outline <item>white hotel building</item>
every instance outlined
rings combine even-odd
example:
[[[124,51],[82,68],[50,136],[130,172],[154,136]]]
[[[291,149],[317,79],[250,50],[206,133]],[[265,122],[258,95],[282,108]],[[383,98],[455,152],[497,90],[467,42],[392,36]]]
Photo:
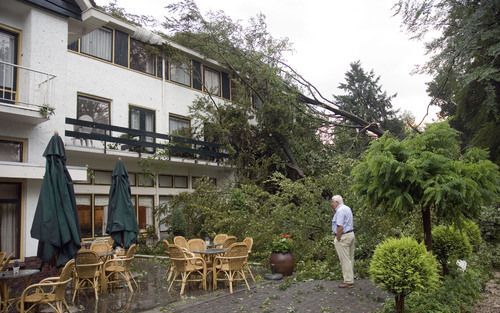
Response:
[[[51,136],[56,130],[65,142],[68,168],[73,179],[83,239],[105,235],[108,195],[113,167],[119,156],[123,159],[130,174],[131,187],[140,229],[153,225],[160,231],[166,229],[153,216],[153,208],[179,193],[192,190],[194,181],[200,177],[209,177],[218,185],[232,180],[233,169],[224,163],[227,157],[216,144],[192,140],[185,142],[168,134],[196,123],[188,118],[188,106],[208,88],[215,93],[217,102],[230,100],[231,89],[229,76],[218,64],[189,49],[172,43],[173,47],[185,54],[189,60],[186,64],[175,64],[166,57],[154,55],[148,45],[162,44],[162,38],[146,30],[106,14],[94,7],[90,0],[0,0],[0,250],[12,253],[14,258],[23,260],[36,255],[37,241],[31,238],[30,231],[45,168],[45,159],[42,154]],[[153,161],[147,175],[139,162],[157,149],[176,142],[182,145],[170,149],[164,161]]]

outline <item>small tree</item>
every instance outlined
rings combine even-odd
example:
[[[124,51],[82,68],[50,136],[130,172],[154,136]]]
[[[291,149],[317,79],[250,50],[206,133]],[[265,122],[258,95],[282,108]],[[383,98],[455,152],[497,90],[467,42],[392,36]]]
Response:
[[[184,236],[186,233],[186,220],[183,213],[181,208],[179,207],[175,207],[172,213],[172,232],[174,236]]]
[[[448,263],[453,263],[458,259],[470,257],[472,249],[466,234],[459,232],[456,228],[448,226],[441,225],[433,228],[432,234],[434,239],[433,248],[433,252],[442,267],[443,276],[449,273]]]
[[[406,237],[399,239],[389,238],[377,246],[370,264],[369,272],[372,280],[384,289],[395,295],[396,312],[400,313],[404,313],[404,301],[406,296],[412,292],[435,287],[438,282],[438,276],[437,263],[434,257],[426,251],[425,245],[419,243],[413,238]]]

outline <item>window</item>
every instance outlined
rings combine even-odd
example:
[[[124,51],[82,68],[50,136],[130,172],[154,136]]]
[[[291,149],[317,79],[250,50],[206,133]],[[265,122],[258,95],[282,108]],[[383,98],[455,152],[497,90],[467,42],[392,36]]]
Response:
[[[219,72],[205,67],[204,70],[204,90],[214,95],[220,96],[220,74]]]
[[[114,55],[114,63],[117,64],[127,67],[128,67],[128,40],[129,36],[125,33],[117,30],[115,30],[115,37],[114,48],[115,48]]]
[[[202,176],[204,177],[199,177],[193,176],[192,179],[192,188],[196,188],[202,179],[207,180],[207,181],[215,186],[216,186],[216,178],[212,177]]]
[[[0,140],[0,161],[17,162],[22,162],[23,160],[23,143],[21,142],[6,140]]]
[[[168,188],[172,188],[173,186],[173,176],[171,175],[159,175],[159,187]]]
[[[131,129],[146,131],[151,132],[155,132],[155,112],[153,111],[135,107],[131,107],[129,113],[129,124]],[[140,141],[150,142],[154,143],[155,141],[153,137],[141,136]],[[143,150],[150,153],[154,153],[155,149],[148,147]]]
[[[81,39],[81,52],[90,55],[109,61],[112,61],[112,31],[104,28],[100,28],[93,31],[85,35]]]
[[[203,90],[202,79],[201,63],[197,61],[193,60],[192,59],[193,78],[193,82],[192,87],[198,90]]]
[[[135,186],[136,184],[136,174],[134,173],[128,173],[129,179],[128,177],[130,186]]]
[[[112,172],[106,171],[94,171],[94,183],[97,185],[111,185],[112,177]]]
[[[191,86],[191,77],[190,68],[188,64],[184,63],[170,63],[170,79],[173,81],[189,86]]]
[[[89,238],[93,237],[92,230],[92,210],[91,195],[75,195],[76,203],[81,232],[82,238]]]
[[[229,100],[231,99],[231,92],[230,94],[231,88],[231,82],[228,74],[224,72],[221,72],[222,84],[222,97]]]
[[[131,40],[130,59],[130,68],[143,72],[150,74],[155,75],[155,70],[156,66],[155,62],[156,56],[147,50],[146,44],[136,40]]]
[[[68,44],[68,49],[73,51],[78,52],[78,40],[76,40],[73,42]]]
[[[153,187],[154,185],[154,178],[152,175],[148,174],[137,174],[137,176],[138,186],[143,187]]]
[[[153,215],[152,215],[154,204],[154,200],[153,196],[138,196],[137,216],[138,224],[140,230],[144,230],[149,225],[153,225],[153,220],[152,222]]]
[[[0,251],[4,251],[8,254],[12,254],[14,258],[20,258],[20,242],[21,234],[20,236],[21,224],[21,194],[22,187],[21,183],[4,183],[0,182]]]
[[[80,95],[78,95],[77,100],[77,119],[109,125],[110,123],[110,102],[108,101],[98,99]],[[92,129],[93,133],[105,134],[106,131],[101,129]],[[89,127],[80,127],[79,131],[85,131],[85,129],[89,129]]]
[[[0,29],[0,100],[10,102],[14,102],[16,99],[16,89],[17,71],[14,66],[10,65],[11,64],[17,64],[17,44],[18,38],[17,34]]]
[[[169,118],[169,133],[172,134],[176,134],[183,133],[183,130],[188,130],[189,132],[190,124],[190,120],[187,118],[185,118],[177,116],[170,115]]]
[[[101,236],[105,236],[105,231],[107,219],[107,215],[108,207],[109,196],[105,195],[96,195],[94,198],[94,237]]]
[[[173,187],[176,188],[188,188],[188,177],[186,176],[174,176],[174,180]]]
[[[168,221],[170,219],[171,215],[170,201],[171,201],[173,197],[171,196],[160,196],[159,199],[159,209],[160,207],[159,216],[159,231],[161,232],[165,232],[169,230]]]

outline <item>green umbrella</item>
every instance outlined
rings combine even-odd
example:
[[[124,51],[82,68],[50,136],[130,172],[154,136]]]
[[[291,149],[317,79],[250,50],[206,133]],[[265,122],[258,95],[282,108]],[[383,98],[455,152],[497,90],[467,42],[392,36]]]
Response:
[[[37,205],[31,230],[31,237],[39,240],[37,256],[44,262],[54,264],[59,267],[64,265],[68,261],[73,259],[80,247],[81,235],[72,180],[66,166],[66,157],[64,145],[61,138],[56,133],[51,139],[45,150],[43,155],[46,159],[46,168]]]
[[[112,174],[112,182],[110,190],[108,210],[108,223],[105,231],[115,240],[115,245],[128,249],[137,239],[138,227],[135,210],[131,200],[131,193],[128,174],[122,160],[118,160]]]

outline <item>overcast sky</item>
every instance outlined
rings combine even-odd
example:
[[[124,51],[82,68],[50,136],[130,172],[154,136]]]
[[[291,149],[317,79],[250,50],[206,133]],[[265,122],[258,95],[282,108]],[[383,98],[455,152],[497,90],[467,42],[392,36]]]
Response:
[[[202,12],[222,10],[232,18],[246,21],[260,12],[266,16],[269,31],[274,37],[281,38],[288,37],[295,51],[287,57],[290,64],[309,81],[318,87],[326,98],[341,92],[336,88],[344,79],[344,74],[349,68],[349,63],[359,60],[366,71],[373,70],[381,79],[382,88],[389,94],[397,93],[397,97],[393,100],[393,106],[401,111],[411,111],[418,122],[422,119],[430,100],[426,93],[426,82],[430,80],[429,76],[412,73],[416,65],[423,64],[426,60],[423,43],[410,40],[408,35],[401,29],[399,16],[393,16],[392,7],[396,0],[245,0],[195,0]],[[118,5],[124,8],[131,13],[151,15],[162,21],[167,12],[164,7],[175,0],[118,0]],[[95,0],[98,5],[108,4],[109,0]],[[427,120],[435,119],[434,113]]]

